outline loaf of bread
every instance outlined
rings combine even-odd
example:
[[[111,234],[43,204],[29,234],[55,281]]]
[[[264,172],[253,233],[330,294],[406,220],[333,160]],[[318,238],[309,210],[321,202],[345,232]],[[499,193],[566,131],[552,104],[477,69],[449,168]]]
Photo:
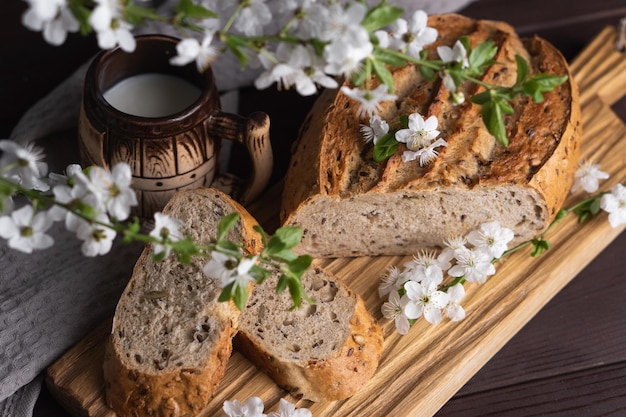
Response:
[[[300,225],[304,230],[304,239],[298,250],[316,257],[412,254],[419,248],[440,246],[445,239],[465,234],[486,222],[498,220],[502,226],[512,229],[516,236],[512,244],[532,238],[544,230],[558,212],[569,190],[579,158],[580,114],[577,89],[572,77],[537,103],[526,97],[517,99],[514,104],[514,114],[506,116],[505,124],[510,143],[508,147],[501,146],[487,130],[481,118],[481,107],[468,100],[457,106],[448,101],[449,94],[440,79],[426,81],[415,66],[411,65],[392,70],[397,100],[384,103],[379,115],[391,125],[402,117],[417,112],[426,118],[434,114],[438,119],[440,135],[449,145],[437,149],[441,153],[431,164],[421,167],[418,161],[402,162],[402,148],[386,162],[374,162],[372,150],[373,144],[364,142],[359,125],[369,121],[357,117],[358,104],[336,90],[327,90],[320,96],[303,124],[287,171],[280,215],[283,225]],[[436,46],[451,46],[463,35],[467,35],[472,46],[491,38],[498,48],[496,64],[487,69],[482,79],[491,84],[513,86],[517,73],[515,54],[527,59],[531,73],[569,74],[567,63],[561,54],[546,41],[537,37],[521,40],[510,26],[502,22],[478,21],[452,14],[429,17],[429,24],[440,32],[437,41],[426,48],[430,58],[437,59]],[[480,91],[480,87],[466,82],[460,87],[466,98]]]
[[[377,368],[383,345],[383,338],[381,328],[367,310],[361,298],[338,279],[314,264],[303,276],[302,281],[307,293],[316,300],[315,304],[303,303],[303,307],[291,311],[292,301],[287,291],[276,295],[277,274],[254,288],[246,308],[240,318],[239,331],[235,339],[235,348],[271,377],[279,385],[296,397],[316,401],[340,400],[351,396],[371,378]]]
[[[240,311],[231,302],[217,302],[221,289],[216,285],[216,281],[205,276],[201,270],[207,259],[197,257],[189,264],[180,264],[173,255],[160,262],[151,260],[151,248],[147,246],[136,264],[132,276],[117,305],[104,361],[105,394],[108,405],[121,417],[176,416],[195,415],[206,406],[223,374],[232,351],[232,338],[236,331]],[[190,234],[196,243],[206,243],[217,236],[217,224],[224,215],[233,212],[240,213],[240,220],[230,233],[229,240],[245,243],[245,251],[254,254],[260,252],[262,245],[261,237],[252,229],[256,222],[245,209],[221,192],[211,189],[197,189],[176,193],[164,209],[164,213],[183,222],[183,231]]]

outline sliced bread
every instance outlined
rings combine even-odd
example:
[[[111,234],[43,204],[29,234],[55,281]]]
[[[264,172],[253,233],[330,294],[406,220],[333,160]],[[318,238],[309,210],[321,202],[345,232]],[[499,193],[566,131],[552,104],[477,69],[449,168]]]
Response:
[[[371,378],[377,368],[383,346],[383,335],[380,327],[367,310],[361,298],[338,279],[314,264],[303,276],[302,281],[307,293],[316,301],[315,305],[304,302],[302,308],[291,310],[292,301],[287,291],[277,295],[275,290],[277,281],[277,274],[255,287],[245,309],[240,317],[238,334],[235,338],[235,348],[271,377],[278,384],[297,398],[303,398],[313,401],[329,401],[345,399],[351,396]]]
[[[151,260],[152,249],[148,246],[137,261],[132,276],[117,305],[104,361],[106,403],[121,417],[174,416],[195,415],[206,406],[223,375],[232,350],[232,338],[235,334],[240,312],[231,302],[217,302],[221,290],[214,281],[203,274],[202,268],[207,259],[195,257],[190,264],[180,264],[173,255],[160,262]],[[245,251],[256,253],[261,250],[261,237],[252,229],[256,222],[244,208],[219,191],[210,188],[177,192],[162,211],[184,223],[183,231],[190,234],[196,243],[206,243],[217,236],[217,224],[224,215],[233,212],[240,213],[240,220],[230,233],[229,240],[245,243]]]
[[[565,83],[545,95],[542,103],[536,103],[528,98],[520,98],[514,104],[514,113],[506,117],[505,124],[510,143],[508,147],[501,146],[487,130],[481,118],[481,107],[468,100],[457,106],[448,101],[448,92],[439,78],[426,81],[415,66],[410,65],[393,71],[397,100],[384,103],[379,115],[391,125],[402,116],[418,112],[426,118],[431,115],[437,116],[442,137],[449,145],[437,149],[441,154],[431,164],[421,167],[418,161],[402,162],[402,148],[386,162],[374,162],[371,143],[364,142],[359,126],[369,120],[357,118],[358,104],[336,90],[327,90],[320,97],[304,122],[287,171],[280,215],[282,225],[300,225],[304,230],[304,239],[298,250],[316,257],[330,257],[376,255],[408,255],[423,247],[438,247],[447,238],[466,234],[485,222],[496,220],[516,233],[512,244],[532,238],[545,229],[555,216],[568,193],[578,161],[581,129],[577,88],[571,76]],[[430,16],[429,24],[440,32],[437,42],[427,47],[430,58],[437,59],[436,46],[450,45],[466,34],[473,46],[490,38],[498,47],[497,64],[488,68],[482,79],[490,84],[513,85],[517,75],[515,55],[521,55],[529,64],[531,73],[569,74],[567,63],[561,54],[546,41],[537,37],[521,41],[510,26],[502,22],[478,21],[454,14]],[[466,98],[482,90],[470,82],[461,86]]]

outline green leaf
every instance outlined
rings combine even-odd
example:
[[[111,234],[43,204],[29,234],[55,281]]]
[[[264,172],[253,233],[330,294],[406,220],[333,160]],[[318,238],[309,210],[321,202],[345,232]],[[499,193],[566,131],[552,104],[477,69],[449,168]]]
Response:
[[[527,61],[522,57],[520,55],[516,55],[515,57],[517,66],[517,78],[516,85],[522,85],[528,76],[529,72],[529,69]]]
[[[243,311],[246,305],[248,298],[248,289],[247,285],[238,285],[236,288],[234,295],[233,300],[235,304],[240,311]]]
[[[151,257],[154,262],[160,262],[165,258],[166,252],[164,251],[157,253],[152,253]]]
[[[403,9],[389,5],[384,5],[382,6],[378,6],[370,10],[370,11],[361,23],[361,24],[368,32],[372,32],[376,30],[384,27],[394,22],[403,15],[404,11]]]
[[[436,72],[431,68],[421,65],[420,64],[419,69],[421,74],[426,80],[431,81],[435,79],[436,77]]]
[[[545,251],[550,249],[550,245],[548,241],[547,241],[542,238],[535,238],[537,239],[532,239],[531,243],[533,244],[533,248],[531,252],[531,256],[534,257],[539,256]]]
[[[277,229],[274,233],[273,238],[276,238],[283,242],[286,248],[292,248],[298,245],[301,241],[303,234],[303,229],[297,226],[284,226]]]
[[[300,278],[305,271],[309,268],[312,262],[312,257],[308,255],[299,256],[288,264],[289,271],[295,275],[296,277]]]
[[[221,218],[218,224],[218,230],[217,241],[219,242],[225,239],[230,230],[232,229],[239,219],[239,213],[234,212],[226,215]]]
[[[373,157],[376,162],[381,162],[386,160],[396,153],[398,147],[398,143],[396,140],[393,132],[389,132],[384,136],[377,141],[374,147],[373,152]]]
[[[228,36],[225,40],[225,44],[234,56],[239,60],[240,66],[242,70],[246,68],[249,57],[240,47],[241,45],[236,41],[236,37]]]
[[[223,302],[228,301],[232,299],[233,294],[234,281],[223,288],[222,291],[219,296],[218,299],[219,302]]]
[[[488,40],[479,44],[470,52],[468,57],[469,63],[471,68],[477,69],[481,69],[486,66],[494,64],[493,58],[497,52],[497,48],[493,40]]]
[[[271,272],[266,269],[261,267],[257,265],[253,265],[249,271],[249,273],[255,280],[257,284],[258,284],[262,283],[265,279],[271,275]]]
[[[378,79],[387,86],[389,92],[392,92],[394,89],[394,81],[393,77],[391,73],[384,64],[374,59],[371,60],[373,70]]]
[[[180,0],[178,4],[174,9],[174,13],[181,15],[185,18],[201,19],[214,18],[219,17],[216,13],[199,4],[194,3],[192,0]]]
[[[600,203],[601,205],[601,200],[599,199],[593,199],[589,207],[589,209],[590,213],[594,215],[598,214],[601,208]]]
[[[492,94],[490,90],[487,90],[475,95],[470,98],[471,101],[477,104],[482,105],[486,103],[491,101],[493,98]]]
[[[124,231],[124,242],[127,243],[132,242],[140,231],[141,226],[137,217],[135,217],[133,221],[133,222],[127,224],[126,228]]]
[[[522,88],[524,93],[525,94],[532,97],[535,102],[539,103],[543,101],[543,93],[553,91],[558,86],[567,80],[567,76],[558,76],[550,74],[538,74],[531,77],[524,83]]]
[[[300,307],[303,298],[304,290],[302,284],[299,280],[293,279],[289,279],[288,284],[289,292],[293,302],[292,310],[294,308]]]
[[[276,288],[276,293],[279,294],[283,292],[287,287],[289,279],[287,275],[283,274],[280,275]]]
[[[506,130],[504,124],[502,108],[498,103],[499,102],[491,101],[482,105],[482,115],[483,121],[488,130],[496,139],[500,143],[504,146],[508,146],[508,139],[506,135]]]

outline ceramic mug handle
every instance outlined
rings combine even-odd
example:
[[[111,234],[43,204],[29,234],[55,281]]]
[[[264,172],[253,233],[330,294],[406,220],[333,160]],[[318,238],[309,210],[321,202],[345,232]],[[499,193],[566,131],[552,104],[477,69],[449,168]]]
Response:
[[[244,145],[250,156],[252,164],[252,172],[249,180],[243,180],[235,177],[231,174],[223,174],[215,178],[211,186],[225,191],[244,205],[254,200],[264,189],[268,183],[272,172],[273,164],[273,155],[269,136],[270,118],[265,112],[254,112],[246,118],[238,115],[228,113],[218,112],[211,116],[208,122],[209,137],[232,140]]]

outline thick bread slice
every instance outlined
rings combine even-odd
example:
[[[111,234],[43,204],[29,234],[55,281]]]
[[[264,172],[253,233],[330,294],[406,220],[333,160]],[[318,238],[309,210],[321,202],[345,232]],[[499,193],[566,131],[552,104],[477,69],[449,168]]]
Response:
[[[506,116],[505,123],[510,145],[503,148],[487,130],[481,118],[481,108],[467,100],[457,107],[448,102],[448,92],[439,79],[427,82],[413,65],[393,70],[397,99],[384,105],[380,115],[392,125],[402,115],[418,112],[426,117],[436,115],[439,121],[439,130],[449,146],[438,148],[440,155],[432,164],[420,168],[418,161],[405,163],[400,160],[404,145],[388,162],[376,163],[372,155],[373,145],[364,143],[359,124],[368,120],[356,118],[356,104],[337,90],[326,90],[317,101],[304,123],[287,172],[280,215],[283,225],[300,225],[304,230],[304,239],[298,250],[316,257],[412,254],[419,248],[440,246],[448,237],[465,234],[485,222],[496,220],[516,233],[515,243],[532,238],[546,228],[563,203],[571,185],[579,157],[580,113],[577,88],[572,78],[552,92],[546,94],[542,104],[522,97],[514,103],[514,114]],[[436,57],[436,46],[451,45],[461,36],[467,34],[473,46],[487,39],[492,39],[498,47],[497,64],[486,70],[483,81],[503,85],[513,85],[517,75],[515,55],[519,54],[527,60],[533,73],[569,74],[567,63],[557,50],[539,37],[521,41],[511,27],[501,22],[478,21],[452,14],[431,16],[429,24],[438,29],[439,37],[436,43],[427,48],[432,59]],[[467,98],[483,90],[466,82],[461,88]]]
[[[279,385],[296,397],[316,401],[340,400],[351,396],[371,378],[378,365],[383,346],[383,338],[381,328],[367,310],[361,298],[339,280],[316,265],[305,272],[302,281],[308,294],[316,300],[316,304],[304,304],[300,309],[289,310],[293,302],[286,291],[279,295],[275,293],[277,274],[268,279],[262,284],[256,285],[240,319],[239,331],[235,339],[235,348],[271,377]]]
[[[112,331],[105,355],[104,374],[107,404],[121,417],[166,416],[195,415],[206,406],[223,374],[232,350],[232,338],[236,331],[240,311],[231,303],[217,302],[221,289],[201,271],[206,259],[195,257],[189,265],[180,264],[172,254],[160,263],[152,260],[149,246],[143,252],[136,264],[130,281],[119,300],[113,320]],[[246,210],[223,193],[212,189],[198,189],[177,192],[162,211],[184,222],[184,232],[189,232],[196,243],[206,243],[217,235],[217,225],[222,216],[237,211],[241,217],[229,236],[232,241],[243,242],[248,253],[258,253],[261,249],[261,238],[252,228],[256,222]]]

